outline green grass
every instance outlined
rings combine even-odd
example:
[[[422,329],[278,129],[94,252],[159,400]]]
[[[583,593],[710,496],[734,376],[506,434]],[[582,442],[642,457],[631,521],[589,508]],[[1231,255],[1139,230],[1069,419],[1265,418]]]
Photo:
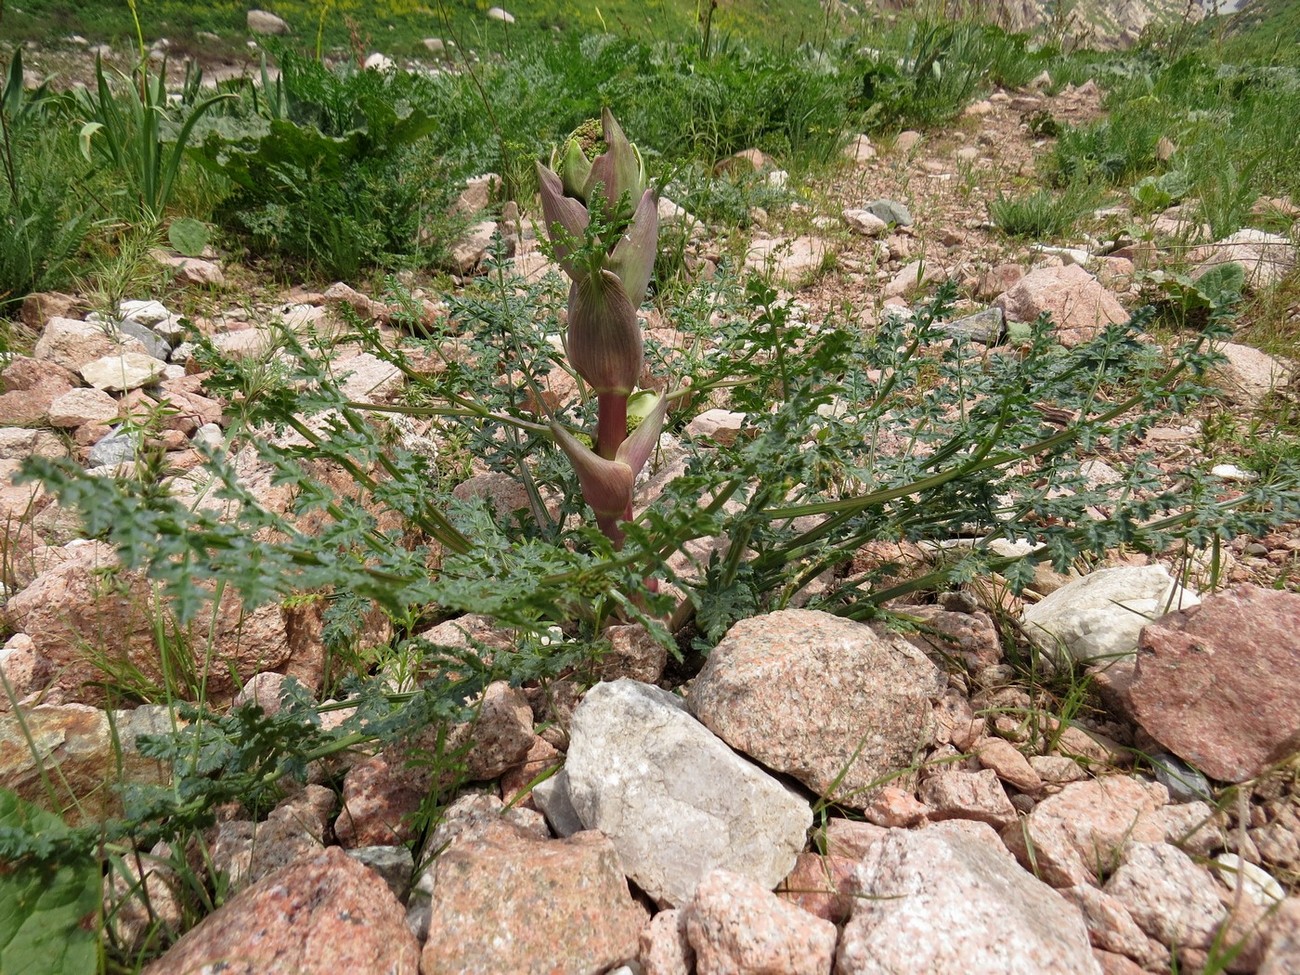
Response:
[[[1044,188],[1019,197],[1009,197],[999,193],[998,197],[989,203],[990,217],[1002,232],[1012,237],[1043,239],[1067,237],[1073,233],[1079,220],[1098,205],[1102,194],[1099,188],[1085,182],[1078,182],[1057,193]]]
[[[287,21],[297,38],[314,46],[318,31],[326,48],[350,50],[358,40],[363,48],[401,54],[425,53],[423,37],[445,37],[476,49],[505,50],[517,40],[554,31],[582,33],[603,31],[649,40],[682,40],[698,37],[697,4],[691,0],[610,0],[597,5],[562,3],[557,0],[521,0],[517,2],[380,0],[276,0],[259,5]],[[135,30],[126,0],[27,0],[6,11],[7,34],[54,43],[76,33],[93,42],[135,45]],[[789,47],[826,37],[827,18],[817,0],[737,0],[720,6],[714,14],[712,37],[721,44],[731,37]],[[247,38],[246,13],[251,5],[233,0],[192,3],[176,0],[138,0],[138,10],[147,44],[160,36],[176,41],[193,37],[199,30],[216,34],[236,48]],[[486,18],[487,8],[498,5],[514,14],[516,23],[508,27]]]

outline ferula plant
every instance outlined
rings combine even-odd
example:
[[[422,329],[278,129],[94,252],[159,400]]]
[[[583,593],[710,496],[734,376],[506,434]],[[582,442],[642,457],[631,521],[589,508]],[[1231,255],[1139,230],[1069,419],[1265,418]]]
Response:
[[[633,483],[658,441],[669,399],[662,393],[634,432],[628,435],[628,403],[642,372],[644,358],[642,334],[636,311],[643,300],[655,265],[658,235],[657,203],[653,189],[646,186],[645,168],[639,150],[630,143],[608,108],[602,112],[603,152],[590,159],[580,129],[552,154],[550,167],[537,164],[543,213],[556,257],[570,279],[566,348],[572,367],[597,396],[598,418],[594,452],[557,421],[551,424],[553,435],[576,469],[583,496],[594,511],[599,527],[618,547],[624,538],[618,522],[631,519]]]

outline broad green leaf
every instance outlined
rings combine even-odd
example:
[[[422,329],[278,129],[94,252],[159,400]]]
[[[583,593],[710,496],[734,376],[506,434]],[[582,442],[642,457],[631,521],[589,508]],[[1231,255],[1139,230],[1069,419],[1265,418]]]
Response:
[[[1238,299],[1245,287],[1245,274],[1242,265],[1236,262],[1228,262],[1212,267],[1196,281],[1196,288],[1211,307],[1216,307]]]
[[[0,971],[7,975],[80,975],[97,971],[96,915],[101,905],[100,873],[94,861],[78,857],[65,862],[23,862],[0,869]],[[35,837],[66,832],[67,827],[58,816],[35,807],[8,790],[0,789],[0,828],[25,832]]]
[[[209,242],[209,234],[207,225],[197,219],[185,217],[172,220],[168,230],[168,238],[171,245],[178,253],[188,257],[200,257]]]

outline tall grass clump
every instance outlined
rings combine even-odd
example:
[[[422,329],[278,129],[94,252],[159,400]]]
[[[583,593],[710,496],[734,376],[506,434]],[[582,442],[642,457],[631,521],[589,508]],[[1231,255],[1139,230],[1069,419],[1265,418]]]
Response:
[[[10,63],[0,95],[0,276],[0,312],[29,292],[63,286],[72,278],[78,253],[92,223],[92,215],[78,186],[84,178],[86,168],[78,156],[75,135],[58,124],[53,99],[44,86],[32,92],[24,91],[22,52],[17,49]]]
[[[1035,238],[1066,237],[1073,232],[1079,219],[1096,207],[1102,196],[1101,188],[1085,182],[1075,182],[1059,192],[1044,188],[1022,196],[1007,196],[1000,192],[988,205],[990,218],[1002,232],[1012,237]]]

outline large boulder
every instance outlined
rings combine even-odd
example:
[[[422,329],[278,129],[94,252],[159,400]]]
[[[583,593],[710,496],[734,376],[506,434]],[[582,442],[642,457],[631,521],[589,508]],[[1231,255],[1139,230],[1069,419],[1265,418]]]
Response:
[[[772,889],[788,874],[803,846],[813,815],[808,803],[762,770],[737,755],[689,714],[682,700],[658,688],[624,679],[595,685],[573,713],[566,767],[568,797],[576,814],[588,829],[599,829],[612,839],[627,873],[651,897],[667,905],[685,905],[706,873],[721,866]]]
[[[1300,751],[1300,711],[1296,690],[1300,685],[1300,594],[1245,585],[1208,597],[1202,604],[1168,615],[1143,630],[1138,651],[1136,673],[1129,695],[1135,719],[1162,745],[1209,776],[1222,781],[1242,782]]]
[[[541,975],[557,972],[604,972],[636,957],[640,932],[649,914],[630,894],[614,844],[597,832],[585,831],[563,840],[543,840],[502,820],[491,828],[458,838],[435,862],[431,917],[420,966],[424,974],[489,975],[502,972]]]
[[[992,829],[979,823],[951,822],[916,830],[895,829],[873,846],[857,871],[859,897],[841,940],[835,968],[837,975],[890,975],[897,972],[925,972],[929,975],[1037,975],[1048,972],[1101,975],[1080,913],[1060,895],[1022,869],[1004,849]]]
[[[1008,322],[1033,322],[1043,313],[1051,314],[1057,338],[1066,347],[1085,343],[1096,337],[1108,325],[1126,322],[1130,317],[1116,298],[1080,266],[1071,264],[1058,267],[1041,268],[1029,272],[1012,287],[995,299],[995,305],[1002,309]]]
[[[933,725],[933,702],[943,691],[943,676],[925,654],[902,637],[822,612],[793,608],[737,622],[712,652],[689,692],[690,709],[711,730],[731,746],[776,771],[793,776],[819,794],[855,808],[865,808],[879,783],[890,773],[911,765],[918,750],[930,742]]]
[[[275,871],[233,898],[180,939],[164,956],[145,968],[146,975],[172,975],[183,972],[220,971],[228,975],[264,975],[275,972],[292,972],[296,975],[338,975],[345,972],[376,972],[412,975],[419,969],[419,946],[406,925],[402,906],[379,875],[335,846]]]

